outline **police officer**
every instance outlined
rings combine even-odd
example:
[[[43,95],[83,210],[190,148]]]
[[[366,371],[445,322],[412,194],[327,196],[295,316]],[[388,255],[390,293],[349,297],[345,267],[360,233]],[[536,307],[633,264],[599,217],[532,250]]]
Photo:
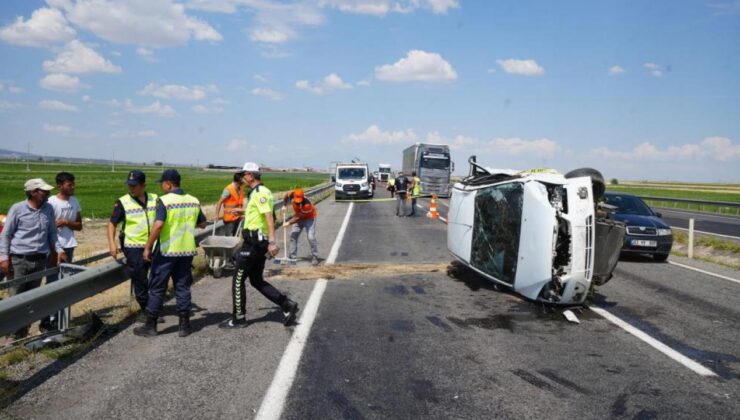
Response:
[[[155,221],[155,214],[157,195],[146,191],[146,176],[142,171],[134,170],[128,173],[126,182],[129,192],[121,197],[115,202],[112,214],[108,224],[107,234],[110,254],[115,259],[122,248],[126,261],[127,273],[130,277],[136,301],[144,312],[147,306],[148,294],[147,276],[150,264],[144,261],[143,252]],[[120,248],[115,239],[116,225],[123,222],[120,239]]]
[[[185,337],[191,333],[190,314],[192,274],[191,267],[193,257],[198,253],[194,235],[195,227],[206,227],[206,219],[203,213],[198,199],[184,192],[180,187],[181,177],[176,169],[166,169],[158,181],[165,194],[157,199],[155,221],[143,252],[143,260],[152,262],[149,284],[149,294],[146,311],[147,317],[145,325],[134,329],[134,334],[147,337],[157,335],[157,320],[162,310],[167,282],[172,275],[179,318],[179,337]],[[152,247],[158,239],[157,247],[152,254]]]
[[[232,300],[233,308],[232,319],[220,326],[224,328],[242,328],[247,326],[245,310],[246,305],[245,284],[246,277],[248,277],[251,285],[269,300],[281,308],[284,315],[284,322],[286,326],[293,322],[299,309],[297,304],[264,280],[263,275],[267,252],[274,257],[280,252],[275,241],[275,229],[274,206],[272,192],[261,184],[261,176],[259,166],[252,162],[247,162],[243,167],[245,184],[251,189],[246,208],[243,235],[244,241],[243,246],[237,255],[237,269],[234,275],[232,285]]]
[[[412,176],[410,188],[412,192],[411,211],[409,216],[415,216],[415,211],[417,203],[417,198],[420,197],[421,191],[421,183],[420,179],[415,171],[412,171]]]

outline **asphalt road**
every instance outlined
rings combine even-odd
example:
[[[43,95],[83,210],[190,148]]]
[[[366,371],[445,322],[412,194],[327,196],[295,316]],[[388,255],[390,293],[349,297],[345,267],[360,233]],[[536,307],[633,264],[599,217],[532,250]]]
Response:
[[[736,216],[718,215],[703,213],[699,212],[683,211],[673,209],[655,208],[655,211],[660,212],[663,219],[670,225],[688,230],[689,220],[692,217],[695,221],[695,230],[700,231],[738,237],[740,238],[740,217]]]
[[[581,324],[568,323],[559,310],[548,309],[516,297],[452,263],[445,246],[445,223],[424,217],[396,218],[392,202],[355,203],[336,263],[387,267],[376,274],[360,271],[328,282],[281,415],[287,419],[322,418],[740,418],[740,349],[737,332],[740,326],[740,285],[672,265],[638,258],[620,262],[614,278],[598,290],[594,303],[718,374],[714,377],[702,377],[588,309],[577,311]],[[150,340],[133,336],[130,325],[75,361],[62,363],[33,379],[21,397],[1,413],[8,418],[251,418],[257,412],[294,329],[281,326],[278,309],[250,290],[248,312],[254,323],[242,331],[218,330],[217,323],[229,316],[229,279],[204,279],[194,287],[196,333],[186,339],[177,338],[174,316],[169,316],[163,334]],[[321,254],[327,256],[350,204],[327,200],[319,205],[319,241]],[[304,305],[316,281],[298,277],[274,282]],[[307,257],[307,245],[301,237],[300,254]],[[447,208],[442,202],[438,208],[444,218]],[[724,273],[738,278],[737,272]]]

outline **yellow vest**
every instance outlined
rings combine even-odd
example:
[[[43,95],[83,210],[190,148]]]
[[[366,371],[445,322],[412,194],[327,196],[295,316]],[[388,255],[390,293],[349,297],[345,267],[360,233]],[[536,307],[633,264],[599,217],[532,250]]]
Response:
[[[160,200],[167,210],[167,216],[159,236],[160,246],[160,251],[163,256],[173,257],[194,256],[197,254],[197,247],[195,241],[194,234],[200,210],[200,204],[198,199],[188,194],[179,195],[181,194],[168,193],[161,197]]]
[[[416,197],[420,196],[421,192],[421,182],[419,177],[414,177],[415,184],[413,190],[413,196],[417,196]]]
[[[127,194],[119,198],[125,214],[124,231],[124,242],[123,246],[129,248],[143,248],[147,242],[150,231],[155,219],[156,202],[157,196],[156,194],[147,193],[146,209],[141,206],[131,195]]]

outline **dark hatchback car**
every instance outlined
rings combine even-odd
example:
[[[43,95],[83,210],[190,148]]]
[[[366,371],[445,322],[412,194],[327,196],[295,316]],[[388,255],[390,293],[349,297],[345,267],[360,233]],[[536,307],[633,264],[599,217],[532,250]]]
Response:
[[[604,201],[608,204],[616,207],[615,211],[609,213],[609,218],[625,223],[626,232],[622,249],[622,253],[641,254],[651,254],[656,261],[665,261],[670,253],[673,241],[673,236],[670,226],[661,219],[661,214],[655,212],[640,198],[630,194],[608,192],[604,193]]]

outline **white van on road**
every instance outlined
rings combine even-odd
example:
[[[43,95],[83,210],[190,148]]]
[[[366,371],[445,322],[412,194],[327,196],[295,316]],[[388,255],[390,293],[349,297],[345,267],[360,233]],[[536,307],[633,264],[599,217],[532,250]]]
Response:
[[[335,199],[360,198],[372,198],[374,194],[372,183],[370,181],[370,173],[367,164],[361,163],[341,163],[336,166],[335,173],[332,178],[335,183]]]

